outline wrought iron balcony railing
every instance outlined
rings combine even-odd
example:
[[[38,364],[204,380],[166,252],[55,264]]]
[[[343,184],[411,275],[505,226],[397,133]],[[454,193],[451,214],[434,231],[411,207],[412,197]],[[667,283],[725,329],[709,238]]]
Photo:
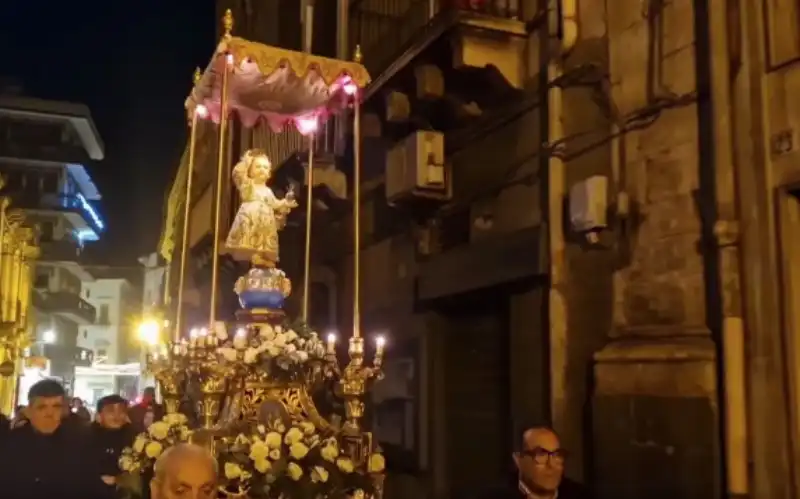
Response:
[[[507,19],[519,19],[519,0],[354,0],[351,5],[350,16],[350,45],[354,48],[357,44],[361,46],[365,64],[373,78],[381,74],[407,47],[413,43],[415,38],[430,28],[437,20],[463,12]]]

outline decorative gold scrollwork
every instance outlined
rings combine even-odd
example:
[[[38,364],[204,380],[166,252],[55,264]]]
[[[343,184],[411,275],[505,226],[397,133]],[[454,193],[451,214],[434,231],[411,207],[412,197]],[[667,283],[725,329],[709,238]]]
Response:
[[[238,419],[241,421],[258,422],[261,418],[265,404],[278,404],[290,423],[308,421],[323,430],[329,427],[330,423],[321,416],[314,405],[313,401],[306,388],[301,384],[280,385],[266,382],[251,382],[245,384]]]

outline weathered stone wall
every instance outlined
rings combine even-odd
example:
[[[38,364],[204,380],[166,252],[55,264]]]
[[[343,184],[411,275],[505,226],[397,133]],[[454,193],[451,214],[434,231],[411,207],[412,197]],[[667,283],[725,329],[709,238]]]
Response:
[[[701,182],[701,156],[703,131],[700,124],[701,109],[691,102],[660,111],[652,123],[625,132],[619,141],[612,141],[611,160],[619,188],[630,196],[630,204],[616,237],[613,288],[613,325],[609,330],[611,342],[595,355],[595,388],[592,407],[596,487],[600,497],[710,497],[719,494],[721,474],[719,455],[719,412],[716,385],[716,350],[708,326],[705,272],[714,256],[704,251],[702,203],[713,196]],[[647,12],[640,2],[631,0],[616,4],[606,15],[612,102],[622,123],[661,100],[679,99],[696,91],[695,3],[690,0],[674,0]],[[600,8],[602,3],[588,2]]]

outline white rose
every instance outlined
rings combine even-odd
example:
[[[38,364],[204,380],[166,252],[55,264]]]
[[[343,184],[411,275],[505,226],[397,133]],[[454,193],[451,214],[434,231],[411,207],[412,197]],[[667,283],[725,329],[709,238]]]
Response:
[[[378,473],[382,472],[385,468],[385,457],[381,454],[377,453],[370,456],[368,462],[368,471],[371,473]]]
[[[328,481],[329,476],[329,472],[324,468],[319,466],[315,466],[312,470],[311,476],[312,482],[320,482],[324,483]]]
[[[122,456],[119,460],[119,466],[121,470],[126,472],[130,471],[133,467],[133,460],[128,456]]]
[[[267,348],[266,353],[271,357],[275,357],[279,355],[280,354],[280,350],[277,346],[271,345]]]
[[[223,359],[229,362],[235,362],[237,359],[237,353],[235,349],[227,347],[222,347],[217,350],[218,354],[222,356]]]
[[[242,476],[242,470],[240,466],[236,463],[226,462],[224,466],[224,473],[226,478],[230,480],[234,480]]]
[[[253,348],[247,348],[244,353],[243,359],[246,364],[255,364],[258,359],[259,351]]]
[[[309,448],[304,444],[300,442],[296,442],[291,445],[289,450],[291,457],[297,460],[303,459],[309,452]]]
[[[325,460],[329,462],[334,462],[337,457],[338,457],[339,453],[337,446],[328,444],[321,448],[320,453],[321,457]]]
[[[283,328],[281,325],[277,325],[273,328],[277,336],[277,334],[281,334],[283,332]]]
[[[294,331],[290,330],[285,333],[286,340],[287,342],[291,342],[298,338],[298,334]]]
[[[188,419],[184,414],[180,413],[172,413],[164,416],[163,419],[164,422],[171,426],[184,425],[188,423]]]
[[[307,361],[309,357],[308,353],[304,351],[299,351],[294,354],[296,357],[299,363],[302,363]]]
[[[354,470],[354,465],[352,461],[348,458],[340,458],[335,461],[337,466],[343,473],[352,473]]]
[[[315,425],[312,423],[307,421],[303,421],[298,424],[298,427],[302,430],[305,435],[311,435],[315,433],[316,429]]]
[[[132,447],[135,452],[138,453],[142,453],[147,442],[147,437],[143,434],[141,434],[136,437]]]
[[[271,325],[267,324],[264,325],[260,327],[259,335],[267,340],[271,340],[273,338],[275,334],[273,329]]]
[[[264,442],[256,441],[251,445],[250,450],[249,457],[252,461],[257,462],[262,460],[266,460],[269,454],[270,449]]]
[[[291,445],[296,442],[300,441],[303,437],[303,432],[299,428],[293,427],[287,431],[284,437],[284,441],[287,445]]]
[[[163,440],[167,438],[170,428],[168,424],[162,421],[158,421],[153,423],[149,426],[148,431],[151,437],[157,440]]]
[[[265,474],[271,470],[272,466],[269,460],[265,459],[263,460],[259,460],[254,463],[254,467],[260,474]]]
[[[282,439],[281,435],[276,432],[269,432],[265,437],[265,442],[267,446],[271,449],[279,449],[281,445]]]
[[[287,344],[285,348],[284,349],[284,353],[288,355],[291,354],[292,354],[297,351],[297,347],[295,345],[291,344]]]
[[[303,470],[298,464],[294,463],[289,463],[287,467],[287,473],[292,480],[297,481],[301,478],[303,474]]]
[[[145,453],[149,458],[154,459],[158,457],[162,453],[163,449],[162,445],[158,442],[152,441],[146,445],[145,449]]]

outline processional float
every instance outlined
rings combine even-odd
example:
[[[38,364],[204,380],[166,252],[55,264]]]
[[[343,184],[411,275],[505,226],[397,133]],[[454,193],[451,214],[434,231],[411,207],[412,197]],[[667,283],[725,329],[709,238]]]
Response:
[[[365,364],[365,341],[360,331],[359,252],[360,193],[360,93],[370,79],[357,51],[353,63],[270,47],[232,36],[233,20],[230,9],[223,18],[224,34],[206,71],[196,75],[194,88],[186,102],[191,128],[176,320],[172,324],[171,338],[149,348],[148,367],[159,384],[166,411],[164,419],[151,425],[123,454],[119,463],[129,477],[148,470],[166,447],[190,440],[209,446],[219,461],[222,480],[220,495],[229,497],[286,498],[381,497],[385,462],[370,433],[363,428],[364,399],[372,382],[382,377],[383,339],[377,337],[373,366]],[[319,125],[333,114],[352,110],[354,134],[354,329],[348,345],[349,363],[340,369],[333,335],[323,339],[307,326],[311,239],[314,138]],[[238,119],[248,128],[265,120],[275,132],[294,125],[309,141],[309,156],[307,172],[305,267],[302,318],[292,324],[281,309],[291,290],[291,281],[279,267],[278,233],[297,204],[291,188],[282,199],[268,185],[273,166],[263,150],[247,150],[230,171],[225,148],[229,119]],[[211,291],[208,326],[186,332],[181,320],[186,268],[189,211],[198,122],[209,118],[218,124],[219,139],[217,165]],[[235,259],[250,261],[251,268],[234,285],[241,305],[233,325],[217,321],[218,267],[216,263],[222,250]],[[240,205],[224,244],[220,240],[221,193],[225,174],[230,174],[240,194]],[[315,406],[312,395],[332,389],[344,402],[344,423],[322,416]],[[179,405],[193,389],[198,393],[193,401],[200,423],[193,429]]]

